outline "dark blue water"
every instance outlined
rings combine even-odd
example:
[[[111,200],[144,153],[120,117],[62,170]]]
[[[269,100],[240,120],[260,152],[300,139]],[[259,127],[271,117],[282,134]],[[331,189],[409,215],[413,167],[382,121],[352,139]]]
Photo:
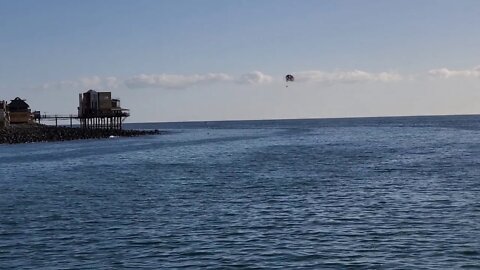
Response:
[[[169,132],[164,135],[129,138],[0,146],[0,269],[327,269],[480,269],[480,116],[393,118],[182,123],[130,125],[134,128],[158,128]]]

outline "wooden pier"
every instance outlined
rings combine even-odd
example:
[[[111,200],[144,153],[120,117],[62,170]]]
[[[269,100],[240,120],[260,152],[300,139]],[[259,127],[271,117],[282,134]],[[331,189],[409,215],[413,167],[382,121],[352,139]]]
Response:
[[[73,127],[73,121],[79,122],[81,128],[90,129],[117,129],[121,130],[124,120],[130,115],[128,110],[124,109],[123,110],[116,112],[88,114],[80,116],[71,114],[69,115],[54,115],[40,114],[34,115],[34,122],[41,123],[47,121],[54,121],[56,126],[58,126],[60,120],[64,120],[69,121],[70,127]]]
[[[98,92],[91,89],[86,92],[79,94],[79,99],[78,114],[60,115],[57,114],[53,115],[42,114],[38,111],[31,113],[28,104],[19,98],[15,99],[16,102],[24,106],[25,112],[24,122],[29,123],[33,121],[39,123],[47,121],[55,121],[55,126],[59,126],[59,121],[68,121],[71,127],[73,127],[73,121],[79,122],[80,128],[87,129],[96,129],[121,130],[125,119],[130,116],[130,110],[120,107],[120,99],[116,98],[112,98],[111,92]]]
[[[88,114],[84,114],[80,117],[78,117],[80,124],[81,128],[92,129],[122,129],[122,125],[124,120],[130,115],[127,109],[123,109],[122,111],[105,113]]]
[[[69,120],[70,124],[70,127],[73,127],[73,120],[78,120],[78,116],[74,115],[52,115],[42,114],[44,115],[38,114],[34,114],[33,118],[35,122],[40,124],[41,123],[47,121],[55,121],[55,126],[58,126],[58,121],[61,120]]]

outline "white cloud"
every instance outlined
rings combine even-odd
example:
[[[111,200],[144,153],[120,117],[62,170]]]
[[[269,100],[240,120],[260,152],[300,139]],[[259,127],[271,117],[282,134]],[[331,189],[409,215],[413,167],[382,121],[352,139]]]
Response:
[[[295,81],[302,82],[313,82],[330,84],[343,83],[349,83],[372,82],[392,82],[399,81],[403,79],[401,75],[397,73],[388,72],[372,73],[359,70],[347,71],[341,71],[329,72],[314,70],[310,71],[304,71],[293,73]]]
[[[66,80],[53,82],[49,82],[42,85],[41,88],[47,90],[70,90],[68,89],[77,90],[83,90],[94,89],[103,90],[114,89],[118,87],[120,83],[118,79],[112,76],[103,78],[98,76],[94,76],[90,77],[84,77],[77,80]]]
[[[247,73],[240,76],[237,80],[238,83],[255,84],[263,84],[270,83],[274,80],[273,79],[272,77],[263,73],[259,71],[255,71],[253,72]]]
[[[232,81],[233,79],[231,76],[223,73],[210,73],[199,75],[200,74],[188,75],[164,74],[153,74],[149,75],[143,74],[135,76],[124,81],[128,88],[134,89],[139,88],[171,88],[178,89],[187,88],[199,84],[205,84],[221,82]]]
[[[79,83],[75,81],[63,80],[65,81],[60,81],[44,83],[41,87],[42,89],[47,90],[57,90],[74,89],[78,89],[79,87]]]
[[[443,78],[459,78],[457,77],[466,78],[480,78],[480,66],[479,66],[472,69],[460,70],[451,70],[446,68],[434,69],[433,69],[428,72],[431,76]]]
[[[113,89],[118,88],[120,83],[118,79],[116,77],[110,76],[111,77],[106,77],[104,80],[106,85],[108,89]]]
[[[254,71],[237,76],[233,76],[225,73],[212,73],[187,75],[177,74],[139,74],[126,79],[120,79],[114,76],[106,77],[95,76],[85,77],[75,80],[68,80],[45,83],[41,88],[45,89],[64,90],[86,90],[90,89],[103,90],[110,90],[115,89],[123,85],[131,89],[149,88],[166,89],[183,89],[199,85],[208,85],[218,83],[231,83],[255,85],[258,84],[268,84],[277,81],[272,76],[258,71]],[[388,72],[371,73],[359,70],[326,72],[318,70],[294,72],[296,82],[320,83],[327,84],[356,83],[369,82],[391,82],[403,80],[402,76],[396,73]],[[279,81],[283,81],[282,77]]]
[[[91,76],[93,77],[88,77],[82,78],[79,80],[81,85],[85,87],[86,88],[97,88],[102,83],[102,79],[98,76]]]

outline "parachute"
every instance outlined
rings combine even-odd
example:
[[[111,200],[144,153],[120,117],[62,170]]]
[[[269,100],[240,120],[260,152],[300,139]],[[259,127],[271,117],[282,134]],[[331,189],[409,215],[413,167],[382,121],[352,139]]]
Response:
[[[293,75],[289,74],[288,73],[285,77],[285,80],[287,84],[286,85],[287,89],[288,87],[288,82],[293,82],[295,79]]]

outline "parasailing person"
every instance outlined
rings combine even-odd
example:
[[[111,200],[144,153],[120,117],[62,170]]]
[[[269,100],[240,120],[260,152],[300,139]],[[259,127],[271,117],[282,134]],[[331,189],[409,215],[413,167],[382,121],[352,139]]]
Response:
[[[294,82],[295,79],[293,75],[289,74],[288,74],[285,76],[286,86],[288,89],[288,83],[290,82]]]

